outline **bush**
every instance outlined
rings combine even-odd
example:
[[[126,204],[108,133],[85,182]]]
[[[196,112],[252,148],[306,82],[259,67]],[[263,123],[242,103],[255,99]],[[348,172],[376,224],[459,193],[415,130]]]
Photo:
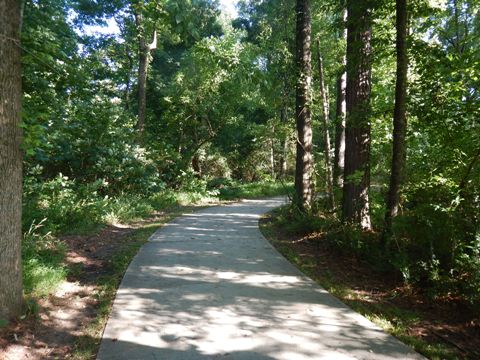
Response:
[[[88,228],[101,222],[104,209],[106,205],[106,201],[98,195],[98,190],[104,182],[98,181],[90,184],[80,185],[64,176],[60,174],[52,180],[43,182],[36,181],[32,178],[26,178],[24,186],[24,210],[23,223],[24,229],[29,228],[31,224],[36,223],[42,219],[48,219],[44,224],[45,230],[55,233],[67,231],[72,228]]]
[[[407,200],[403,213],[395,219],[393,245],[397,254],[396,259],[392,259],[391,263],[403,272],[406,281],[416,283],[426,289],[433,295],[452,293],[463,297],[470,302],[480,302],[480,244],[475,227],[479,213],[474,201],[468,202],[461,198],[462,193],[454,181],[436,175],[426,181],[410,186],[405,193]]]

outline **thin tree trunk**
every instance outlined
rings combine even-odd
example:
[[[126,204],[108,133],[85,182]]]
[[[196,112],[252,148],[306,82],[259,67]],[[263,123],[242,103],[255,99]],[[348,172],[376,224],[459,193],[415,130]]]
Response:
[[[371,27],[370,10],[366,2],[353,0],[347,0],[348,17],[347,26],[348,30],[347,41],[347,73],[346,106],[347,115],[346,126],[346,141],[343,198],[342,210],[344,221],[356,223],[366,230],[371,229],[371,221],[369,211],[370,163],[371,127],[369,121],[371,85]]]
[[[400,187],[403,182],[405,169],[406,157],[406,145],[405,141],[407,124],[406,111],[407,81],[408,62],[406,38],[407,34],[407,0],[396,0],[396,49],[397,63],[396,76],[395,103],[393,123],[393,147],[390,182],[389,191],[387,201],[387,210],[385,216],[385,234],[388,235],[392,233],[392,219],[397,217],[400,200]]]
[[[335,182],[339,187],[343,187],[344,164],[345,158],[345,138],[346,116],[346,83],[347,79],[346,68],[346,56],[345,52],[342,56],[342,67],[340,72],[338,75],[336,87],[337,92],[336,96],[335,133],[334,167],[334,176]],[[347,19],[347,12],[346,9],[343,13],[343,24],[342,37],[346,43],[347,35],[346,21]]]
[[[270,140],[270,161],[271,179],[274,180],[275,178],[275,155],[274,144],[275,130],[275,126],[272,127],[272,132]]]
[[[271,175],[271,179],[274,180],[275,178],[275,167],[274,150],[274,143],[273,139],[270,139],[270,161]]]
[[[131,82],[131,78],[130,78],[133,66],[133,60],[131,55],[130,55],[128,47],[127,48],[126,46],[125,51],[128,61],[128,71],[125,78],[125,82],[126,86],[125,88],[124,99],[125,103],[124,108],[128,111],[130,107],[130,100]]]
[[[279,162],[279,177],[280,179],[284,179],[286,175],[287,167],[287,152],[288,148],[287,139],[287,135],[282,133],[280,141],[280,146],[281,150]],[[282,124],[286,124],[287,120],[287,107],[286,102],[285,102],[281,111],[280,117],[281,121]]]
[[[280,112],[280,120],[283,130],[287,127],[289,109],[288,108],[288,103],[290,95],[291,87],[289,83],[289,66],[290,62],[285,53],[282,53],[282,61],[285,67],[283,70],[283,82],[282,105]],[[286,175],[287,171],[288,140],[288,133],[282,131],[280,138],[280,147],[279,172],[279,178],[284,179]],[[283,16],[283,33],[285,45],[288,50],[290,50],[292,46],[290,39],[291,39],[291,29],[289,28],[290,10],[289,1],[282,1],[281,5],[284,11]]]
[[[154,38],[152,43],[147,45],[145,38],[143,27],[144,25],[142,10],[141,8],[134,9],[135,20],[138,31],[139,60],[138,77],[138,110],[137,129],[142,140],[145,128],[146,106],[146,84],[150,52],[156,48],[157,41],[156,38],[156,32],[154,32]]]
[[[336,121],[335,130],[335,139],[334,162],[334,174],[335,182],[339,187],[343,187],[343,181],[345,157],[345,138],[346,116],[346,104],[345,100],[346,82],[346,72],[342,71],[342,73],[338,75],[336,89],[337,87],[336,113],[335,117]]]
[[[140,9],[138,11],[135,15],[136,25],[139,32],[138,38],[139,54],[138,82],[138,110],[137,129],[139,132],[141,138],[143,138],[144,128],[145,124],[146,102],[146,86],[148,63],[148,51],[146,46],[146,42],[142,32],[143,16]]]
[[[324,148],[324,155],[326,171],[326,176],[327,194],[330,208],[333,209],[335,205],[333,187],[333,177],[331,163],[331,151],[329,130],[328,126],[329,118],[329,105],[327,93],[325,87],[324,80],[323,63],[320,51],[320,42],[317,38],[317,54],[319,77],[320,89],[320,93],[322,100],[322,111]]]
[[[453,1],[454,11],[455,31],[455,42],[454,40],[456,50],[459,54],[462,53],[460,45],[460,40],[459,21],[459,13],[458,2],[459,1],[455,0]],[[397,17],[398,15],[398,1],[397,3]],[[397,32],[398,30],[398,22],[397,24]],[[397,40],[398,42],[398,37]]]
[[[297,78],[296,91],[296,122],[297,134],[296,157],[295,187],[296,193],[296,202],[299,209],[306,210],[310,208],[312,203],[313,189],[313,185],[312,181],[313,173],[312,134],[312,124],[310,107],[311,99],[311,27],[310,4],[310,0],[296,0],[296,74]]]
[[[20,39],[21,14],[20,1],[12,0],[0,0],[0,141],[0,271],[0,319],[8,320],[13,317],[19,315],[22,307],[22,286],[21,243],[22,237],[21,224],[22,196],[22,154],[21,150],[22,134],[20,126],[21,117],[21,94]]]

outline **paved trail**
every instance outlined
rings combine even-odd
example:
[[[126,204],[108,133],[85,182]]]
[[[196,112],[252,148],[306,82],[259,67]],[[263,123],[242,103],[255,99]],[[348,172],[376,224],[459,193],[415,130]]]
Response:
[[[152,359],[171,360],[210,359],[292,360],[309,359],[423,359],[393,337],[387,335],[367,320],[351,310],[303,275],[277,252],[263,237],[257,228],[260,215],[284,203],[282,198],[264,200],[251,200],[230,205],[205,209],[176,219],[157,231],[130,264],[117,294],[111,315],[105,330],[97,359]]]

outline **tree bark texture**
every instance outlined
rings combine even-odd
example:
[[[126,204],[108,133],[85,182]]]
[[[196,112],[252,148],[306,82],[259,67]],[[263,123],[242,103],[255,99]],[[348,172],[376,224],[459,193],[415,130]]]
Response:
[[[350,0],[347,3],[348,18],[347,23],[347,76],[346,99],[346,141],[344,179],[342,212],[344,221],[356,223],[366,230],[372,229],[369,211],[370,163],[371,128],[369,121],[371,85],[371,24],[369,2]]]
[[[329,130],[328,124],[329,122],[329,105],[328,98],[324,82],[323,62],[320,51],[320,42],[317,38],[317,54],[320,89],[320,94],[322,102],[322,117],[323,129],[324,151],[324,155],[326,171],[326,178],[327,194],[330,208],[333,209],[335,205],[333,187],[333,176],[331,164],[331,150]]]
[[[310,4],[309,0],[296,0],[296,74],[297,78],[296,89],[296,121],[297,135],[295,185],[297,206],[302,210],[310,209],[312,203],[313,187],[313,165],[312,142],[312,123],[310,106],[311,104],[311,25]]]
[[[20,33],[21,16],[20,1],[14,0],[0,0],[0,141],[0,296],[0,319],[9,319],[20,314],[22,301],[21,238],[22,240],[21,221],[22,197],[22,153],[21,148],[22,134],[20,126],[21,102]]]
[[[344,164],[345,154],[345,138],[346,116],[346,83],[347,79],[346,68],[346,53],[342,57],[342,67],[340,73],[338,74],[336,86],[336,102],[335,125],[335,138],[334,161],[334,176],[335,182],[339,187],[343,187]],[[341,36],[346,43],[347,38],[347,29],[346,27],[347,13],[346,9],[343,13],[343,28],[341,32]]]
[[[396,0],[396,54],[397,60],[396,77],[395,100],[393,123],[393,147],[390,183],[387,201],[387,209],[385,217],[385,229],[387,234],[391,233],[392,219],[397,216],[400,200],[400,187],[403,182],[405,169],[406,157],[406,141],[405,143],[407,123],[406,112],[407,82],[408,61],[406,40],[407,34],[407,0]]]

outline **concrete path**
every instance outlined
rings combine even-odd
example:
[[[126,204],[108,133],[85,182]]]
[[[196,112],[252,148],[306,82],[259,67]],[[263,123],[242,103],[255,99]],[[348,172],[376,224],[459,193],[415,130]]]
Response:
[[[282,204],[284,200],[278,198],[265,200],[250,200],[230,205],[205,209],[176,219],[157,231],[134,259],[128,269],[118,291],[110,318],[106,327],[97,359],[160,359],[164,360],[215,359],[289,360],[312,359],[421,359],[423,358],[330,295],[301,273],[278,253],[263,237],[258,229],[258,220],[261,214]]]

